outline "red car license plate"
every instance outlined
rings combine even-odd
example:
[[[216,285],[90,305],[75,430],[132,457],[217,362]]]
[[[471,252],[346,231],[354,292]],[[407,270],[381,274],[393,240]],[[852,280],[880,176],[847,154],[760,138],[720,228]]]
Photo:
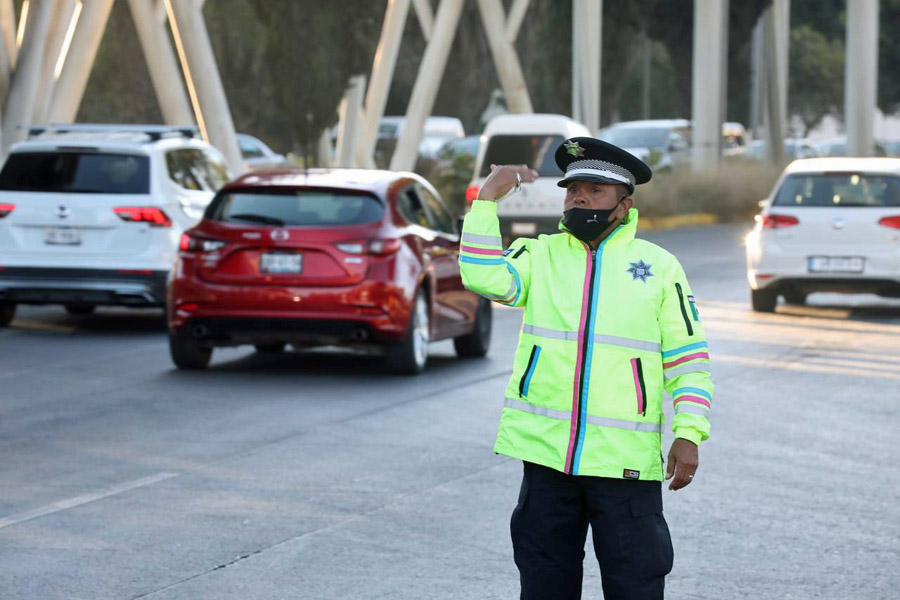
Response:
[[[293,253],[289,254],[283,253],[265,253],[261,255],[260,270],[261,273],[276,274],[299,274],[302,269],[302,261],[303,255],[298,253]]]

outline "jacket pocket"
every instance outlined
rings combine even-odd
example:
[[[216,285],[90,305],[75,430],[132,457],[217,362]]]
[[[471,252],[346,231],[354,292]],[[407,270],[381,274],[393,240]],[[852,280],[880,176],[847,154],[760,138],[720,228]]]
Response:
[[[686,327],[688,335],[693,337],[693,328],[690,319],[689,319],[685,302],[686,302],[681,284],[676,281],[675,286],[679,299],[679,303],[681,311]]]
[[[525,372],[520,380],[519,389],[519,393],[520,397],[527,397],[529,385],[539,358],[541,350],[540,346],[533,346]]]
[[[646,388],[643,375],[642,364],[640,357],[631,359],[632,372],[634,380],[635,393],[637,401],[637,412],[642,415],[646,415],[647,403]]]

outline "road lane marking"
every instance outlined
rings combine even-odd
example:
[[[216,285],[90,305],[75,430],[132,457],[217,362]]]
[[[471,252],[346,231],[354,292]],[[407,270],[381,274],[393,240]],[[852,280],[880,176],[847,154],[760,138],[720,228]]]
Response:
[[[138,488],[146,486],[181,475],[181,473],[161,472],[153,475],[102,489],[95,492],[84,494],[71,498],[63,500],[41,507],[6,517],[0,518],[0,529],[13,525],[45,516],[102,499]]]
[[[18,320],[11,323],[11,327],[15,329],[31,330],[50,331],[69,334],[73,333],[78,329],[75,326],[61,325],[53,323],[26,321]]]

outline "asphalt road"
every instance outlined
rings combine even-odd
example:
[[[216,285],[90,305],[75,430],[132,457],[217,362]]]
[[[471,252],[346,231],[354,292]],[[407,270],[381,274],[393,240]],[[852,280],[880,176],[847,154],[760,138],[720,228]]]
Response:
[[[507,524],[517,496],[522,465],[490,453],[522,312],[498,307],[493,347],[487,360],[457,360],[449,343],[434,344],[429,371],[416,378],[388,376],[367,357],[318,354],[258,355],[247,349],[217,351],[211,369],[200,373],[178,372],[170,365],[160,313],[105,309],[90,317],[74,317],[53,307],[21,309],[11,328],[0,331],[0,592],[2,600],[149,599],[166,600],[517,598],[518,576],[512,557]],[[716,390],[712,438],[702,446],[700,471],[691,487],[663,496],[676,551],[675,569],[667,581],[669,599],[889,599],[900,595],[900,304],[866,296],[815,295],[806,307],[780,307],[777,315],[759,315],[749,311],[741,246],[744,227],[721,226],[646,235],[679,256],[690,278],[710,340]],[[599,573],[589,546],[585,567],[585,598],[601,598]]]

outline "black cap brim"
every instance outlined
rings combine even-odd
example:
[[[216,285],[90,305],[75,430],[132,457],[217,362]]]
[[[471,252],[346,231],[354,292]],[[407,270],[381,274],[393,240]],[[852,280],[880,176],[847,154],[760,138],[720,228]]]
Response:
[[[569,178],[565,178],[557,182],[557,187],[566,188],[568,184],[574,181],[586,181],[596,183],[619,185],[625,186],[628,190],[629,195],[633,194],[635,188],[631,184],[610,178],[597,175],[585,174],[579,174]]]

